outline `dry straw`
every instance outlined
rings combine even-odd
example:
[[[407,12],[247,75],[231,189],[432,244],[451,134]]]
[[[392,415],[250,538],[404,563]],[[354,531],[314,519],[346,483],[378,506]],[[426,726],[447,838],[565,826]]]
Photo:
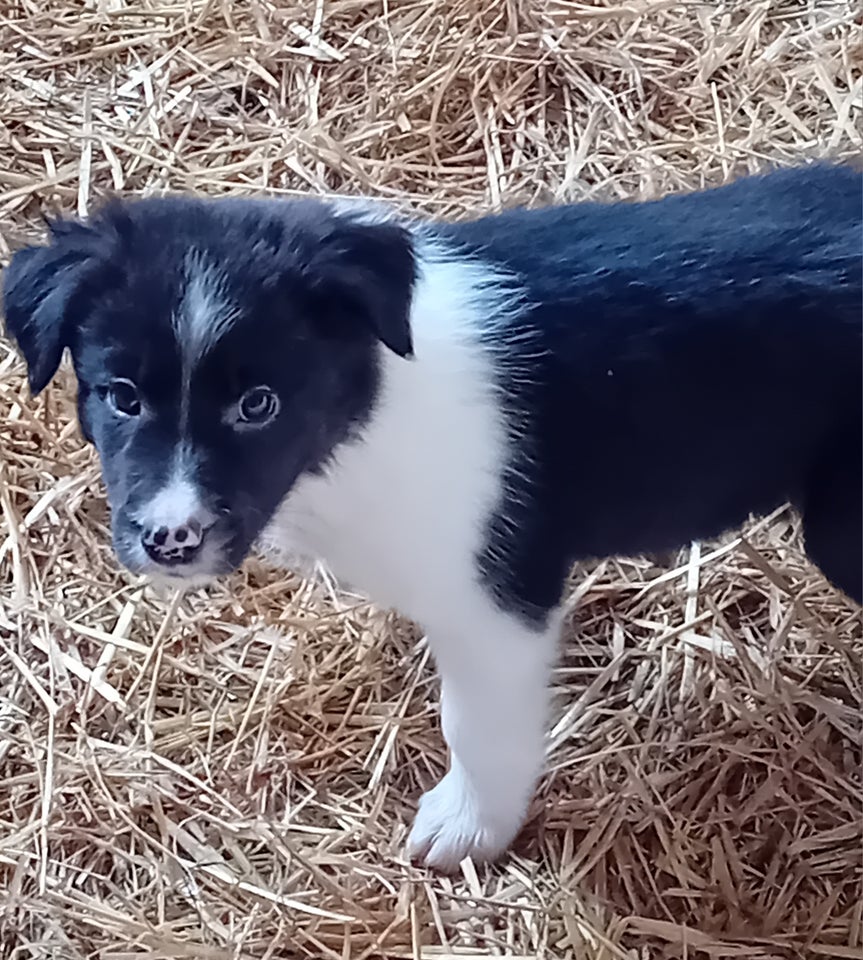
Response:
[[[466,867],[456,880],[431,876],[405,863],[400,849],[418,796],[446,762],[436,722],[436,687],[423,639],[409,624],[338,592],[324,574],[312,583],[254,562],[206,594],[160,597],[116,569],[95,458],[78,435],[68,374],[35,402],[28,397],[20,361],[0,345],[0,886],[0,956],[12,958],[202,958],[586,958],[862,958],[863,952],[861,725],[863,642],[858,614],[804,562],[797,519],[787,510],[749,527],[744,538],[687,547],[678,556],[606,562],[577,571],[547,775],[514,854],[493,869]],[[0,6],[0,256],[38,231],[43,211],[85,211],[107,191],[363,193],[448,216],[518,201],[649,196],[724,180],[740,171],[820,156],[851,156],[861,149],[860,7],[843,0],[760,0],[727,2],[524,0],[191,0],[5,0]],[[673,413],[657,419],[656,430],[675,431]]]

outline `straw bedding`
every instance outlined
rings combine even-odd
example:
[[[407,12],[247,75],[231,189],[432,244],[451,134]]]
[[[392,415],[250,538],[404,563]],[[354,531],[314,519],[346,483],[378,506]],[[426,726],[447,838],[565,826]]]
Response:
[[[676,556],[614,560],[576,570],[549,748],[549,770],[512,857],[444,879],[407,865],[401,846],[419,794],[445,765],[428,652],[416,627],[339,590],[324,571],[307,580],[254,561],[205,593],[161,596],[119,571],[110,550],[98,464],[77,433],[68,371],[37,401],[29,399],[20,360],[0,341],[0,956],[15,958],[434,958],[501,955],[516,958],[863,958],[861,724],[863,641],[858,613],[804,561],[796,516],[785,509],[718,543],[689,545]],[[451,216],[514,202],[645,197],[715,182],[772,163],[860,152],[863,35],[859,7],[843,0],[761,0],[745,3],[406,0],[55,2],[8,0],[0,7],[0,256],[39,231],[42,212],[86,210],[105,192],[180,189],[208,193],[362,193]],[[662,411],[655,430],[675,431],[673,412]]]

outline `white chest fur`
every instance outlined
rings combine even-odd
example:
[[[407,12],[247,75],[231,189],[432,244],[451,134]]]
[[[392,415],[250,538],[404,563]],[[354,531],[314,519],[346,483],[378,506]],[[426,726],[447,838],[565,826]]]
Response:
[[[278,555],[297,553],[324,561],[337,577],[362,591],[378,604],[392,606],[421,621],[477,580],[475,561],[489,513],[498,501],[507,440],[496,400],[489,355],[477,344],[478,324],[501,309],[502,284],[483,266],[423,257],[411,315],[415,358],[404,361],[385,351],[382,355],[382,384],[377,406],[361,440],[344,446],[325,476],[304,478],[285,500],[264,535],[263,546]]]

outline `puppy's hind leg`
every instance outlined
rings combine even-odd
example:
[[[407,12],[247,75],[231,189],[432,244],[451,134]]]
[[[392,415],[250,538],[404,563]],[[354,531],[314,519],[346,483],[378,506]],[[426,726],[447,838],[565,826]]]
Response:
[[[847,446],[837,447],[834,456],[827,457],[810,484],[803,508],[803,522],[804,544],[807,554],[831,583],[859,604],[863,604],[863,456],[860,449],[860,426],[849,439]]]
[[[474,608],[471,616],[462,606],[458,623],[439,616],[429,631],[429,639],[442,680],[441,718],[444,736],[451,751],[450,769],[439,783],[423,796],[408,843],[408,854],[434,868],[451,872],[468,855],[478,862],[493,860],[506,850],[521,826],[544,761],[544,738],[549,696],[548,683],[557,645],[560,617],[551,616],[548,627],[533,629],[474,595],[469,606]]]

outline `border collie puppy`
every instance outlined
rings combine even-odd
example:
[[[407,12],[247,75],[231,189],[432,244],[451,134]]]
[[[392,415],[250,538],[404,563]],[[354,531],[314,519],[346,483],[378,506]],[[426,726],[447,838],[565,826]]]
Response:
[[[448,773],[422,799],[408,845],[411,855],[438,869],[501,855],[520,828],[542,767],[549,673],[555,657],[565,579],[575,560],[662,550],[721,533],[789,501],[802,512],[807,553],[828,579],[857,602],[863,601],[863,452],[862,174],[846,166],[818,165],[744,178],[722,187],[645,203],[583,204],[509,212],[460,223],[415,221],[351,203],[164,197],[110,204],[87,222],[55,221],[48,244],[19,250],[4,275],[6,326],[24,354],[34,395],[48,385],[67,347],[75,363],[81,428],[100,453],[118,558],[130,571],[197,583],[235,569],[257,542],[278,555],[323,558],[338,576],[424,625],[442,680],[442,729],[452,754]]]

